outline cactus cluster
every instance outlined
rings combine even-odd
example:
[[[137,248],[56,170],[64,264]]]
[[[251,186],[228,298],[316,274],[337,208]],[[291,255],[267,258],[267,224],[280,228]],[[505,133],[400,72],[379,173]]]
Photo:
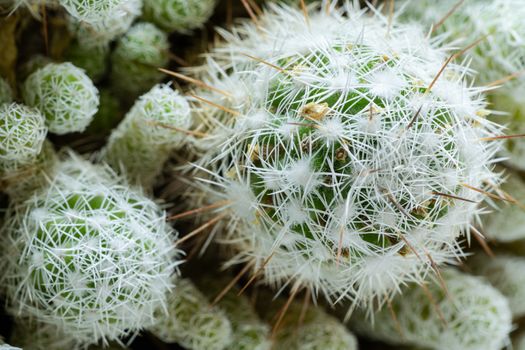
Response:
[[[227,42],[209,53],[206,66],[195,69],[206,83],[216,89],[199,91],[213,106],[203,106],[199,114],[209,135],[200,140],[203,151],[198,164],[209,175],[202,187],[204,200],[224,200],[231,203],[226,210],[229,218],[220,241],[232,245],[239,251],[232,261],[252,260],[256,269],[264,263],[262,278],[271,285],[281,285],[292,280],[334,300],[349,298],[359,304],[371,305],[396,293],[403,282],[424,280],[434,265],[452,261],[463,254],[457,240],[469,233],[470,223],[479,213],[477,202],[484,198],[477,190],[500,181],[492,169],[493,157],[499,144],[483,142],[481,138],[499,135],[499,127],[485,118],[487,113],[480,88],[471,87],[464,79],[469,73],[466,67],[447,61],[448,51],[426,37],[415,26],[392,24],[378,14],[370,18],[347,3],[347,7],[312,11],[307,22],[300,9],[273,6],[256,24],[245,23],[230,34],[223,34]]]

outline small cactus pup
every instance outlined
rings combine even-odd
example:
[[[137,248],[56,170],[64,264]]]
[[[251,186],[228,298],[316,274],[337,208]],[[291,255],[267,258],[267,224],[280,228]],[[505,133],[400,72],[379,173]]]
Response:
[[[484,235],[490,240],[506,243],[525,239],[525,209],[522,203],[525,203],[525,183],[518,173],[509,173],[507,180],[501,185],[498,193],[501,198],[508,199],[504,201],[498,201],[497,208],[490,208],[490,213],[482,217],[482,230]]]
[[[257,299],[257,308],[263,318],[268,322],[274,324],[274,343],[272,349],[279,350],[321,350],[325,349],[336,350],[358,350],[358,345],[356,337],[348,330],[346,326],[335,317],[328,314],[320,307],[306,302],[292,301],[287,308],[286,298],[279,298],[272,301],[269,305],[270,296],[263,292]]]
[[[13,99],[12,90],[10,86],[6,80],[1,77],[0,78],[0,105],[6,103],[11,103]]]
[[[111,82],[114,92],[120,96],[129,98],[142,94],[162,79],[162,74],[157,69],[167,66],[169,59],[169,44],[167,34],[150,23],[142,22],[133,25],[127,33],[119,39],[111,58],[112,67],[111,74]]]
[[[68,12],[72,15],[68,17],[68,29],[74,35],[81,46],[87,48],[95,48],[99,46],[107,46],[111,42],[129,30],[134,20],[141,14],[142,6],[142,0],[124,0],[102,1],[93,1],[88,3],[86,7],[86,1],[73,1],[65,0],[63,3],[69,2],[72,10]],[[73,7],[81,5],[84,9],[85,16],[79,16]],[[96,7],[103,12],[103,13],[98,12]]]
[[[525,315],[525,305],[523,301],[525,300],[525,258],[516,256],[499,254],[492,258],[480,253],[467,261],[469,266],[475,274],[482,276],[487,280],[507,298],[509,303],[512,314],[515,319]]]
[[[229,263],[251,263],[268,285],[279,286],[289,283],[296,287],[307,287],[316,295],[325,295],[331,302],[347,298],[358,304],[379,305],[398,291],[400,284],[410,281],[422,281],[441,264],[454,261],[463,254],[458,239],[469,235],[470,222],[482,212],[478,205],[490,184],[499,184],[499,175],[492,170],[498,143],[481,140],[500,134],[501,127],[487,120],[482,88],[473,87],[463,79],[470,69],[452,62],[446,63],[450,53],[412,26],[392,23],[377,13],[372,16],[346,2],[344,6],[329,10],[310,8],[307,21],[301,9],[271,5],[256,25],[248,22],[224,35],[226,42],[209,53],[206,66],[195,69],[204,83],[214,88],[199,91],[201,99],[209,102],[194,114],[208,135],[195,141],[202,151],[197,168],[203,195],[194,202],[195,207],[221,202],[228,203],[219,214],[227,216],[220,242],[238,250]]]
[[[143,15],[144,19],[152,23],[169,32],[173,32],[186,33],[193,29],[200,27],[207,21],[212,14],[217,1],[215,0],[151,0],[144,3]]]
[[[498,350],[504,348],[509,342],[509,334],[512,329],[512,315],[506,298],[496,289],[483,279],[458,272],[451,269],[447,269],[442,272],[443,282],[433,281],[425,289],[421,286],[413,285],[401,295],[396,296],[391,302],[390,307],[382,310],[371,319],[366,318],[365,314],[355,313],[351,321],[352,329],[362,335],[396,345],[413,345],[430,349],[471,350]],[[442,282],[446,287],[446,292],[443,288]],[[396,314],[394,318],[392,311]]]
[[[525,15],[525,8],[521,0],[501,0],[489,1],[485,0],[465,1],[461,6],[457,7],[457,1],[453,0],[438,1],[426,0],[410,0],[399,2],[404,8],[404,17],[424,22],[428,27],[444,18],[451,9],[456,8],[454,12],[436,29],[437,33],[460,42],[465,46],[483,38],[474,49],[468,51],[469,56],[472,60],[472,67],[480,73],[476,78],[477,83],[490,85],[494,88],[490,94],[490,99],[495,110],[506,112],[507,114],[494,115],[493,119],[508,126],[508,135],[519,135],[525,133],[525,104],[522,97],[525,93],[525,77],[522,73],[525,68],[525,24],[522,19]],[[519,170],[525,170],[525,140],[521,138],[510,138],[505,141],[505,145],[501,153],[508,158],[507,162]]]
[[[148,93],[140,97],[118,126],[111,134],[106,148],[102,152],[102,159],[117,170],[123,169],[132,182],[141,184],[145,187],[151,188],[156,178],[162,170],[164,164],[169,157],[172,150],[181,144],[185,135],[176,129],[188,129],[191,125],[191,115],[189,105],[185,98],[167,84],[155,85]]]
[[[83,70],[70,63],[50,63],[29,75],[23,85],[23,97],[26,104],[38,108],[46,118],[48,127],[51,133],[62,134],[84,131],[92,120],[98,109],[99,103],[98,90]]]
[[[89,46],[81,44],[79,41],[74,41],[67,49],[65,53],[66,60],[69,61],[76,66],[83,69],[93,82],[98,82],[104,75],[108,69],[110,48],[108,44],[91,45]]]
[[[97,166],[72,155],[58,166],[56,175],[45,189],[36,192],[24,202],[12,204],[1,233],[1,264],[3,273],[0,280],[11,312],[14,316],[30,318],[40,323],[56,327],[76,340],[76,347],[84,347],[93,344],[104,343],[134,334],[155,322],[154,311],[166,308],[166,293],[173,288],[173,275],[176,269],[178,252],[174,247],[175,233],[165,221],[165,212],[137,189],[131,188],[107,166]]]
[[[38,109],[15,103],[5,103],[0,106],[0,180],[5,183],[7,188],[15,184],[30,175],[26,173],[36,163],[44,144],[47,133],[47,129],[45,125],[45,119]]]
[[[148,329],[151,333],[166,343],[177,343],[188,349],[195,350],[201,349],[214,350],[218,350],[229,349],[232,342],[232,328],[230,322],[224,312],[217,307],[212,307],[206,297],[195,285],[191,280],[185,278],[177,281],[177,285],[174,291],[169,294],[167,304],[167,313],[162,308],[158,310],[156,316],[156,324]]]
[[[230,350],[268,350],[272,349],[272,343],[270,337],[270,328],[268,324],[260,319],[250,299],[245,294],[238,295],[239,289],[233,286],[223,295],[218,299],[217,306],[224,311],[232,326],[232,344],[227,348]],[[218,279],[215,277],[208,276],[197,281],[199,287],[207,296],[212,301],[221,294],[224,288],[228,285],[229,281],[222,279]]]

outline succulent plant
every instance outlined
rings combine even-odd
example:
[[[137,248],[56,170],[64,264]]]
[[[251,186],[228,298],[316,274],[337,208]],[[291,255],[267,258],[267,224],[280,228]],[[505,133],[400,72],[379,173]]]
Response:
[[[6,103],[0,105],[0,173],[1,177],[15,173],[21,168],[31,164],[35,161],[42,149],[47,133],[47,129],[45,126],[45,119],[38,109],[15,103]]]
[[[189,105],[185,98],[167,84],[161,84],[153,87],[150,91],[139,98],[120,124],[112,133],[107,146],[102,153],[102,158],[115,169],[123,169],[131,181],[149,188],[153,185],[155,179],[160,173],[172,150],[182,142],[184,134],[173,129],[188,129],[191,125],[191,117]]]
[[[232,341],[232,330],[230,322],[222,310],[216,307],[211,307],[209,302],[205,295],[197,288],[193,282],[188,279],[181,279],[177,281],[177,286],[173,292],[168,295],[167,311],[160,309],[158,311],[156,324],[148,329],[152,333],[161,340],[168,343],[177,343],[189,349],[202,349],[217,350],[228,349]]]
[[[465,46],[481,39],[474,49],[468,51],[469,56],[472,60],[472,67],[480,73],[476,77],[477,82],[483,84],[497,83],[493,87],[500,86],[492,92],[490,97],[494,109],[503,111],[509,114],[494,116],[494,119],[503,124],[508,124],[508,134],[513,135],[525,133],[524,121],[525,107],[522,97],[525,93],[525,78],[522,73],[525,68],[525,24],[522,19],[525,14],[525,9],[521,0],[497,0],[493,1],[479,0],[467,0],[460,6],[437,28],[436,32],[460,43]],[[441,20],[458,2],[454,0],[436,1],[427,0],[419,1],[408,0],[400,3],[404,8],[404,17],[422,22],[428,26]],[[509,157],[508,162],[521,170],[525,170],[525,141],[521,138],[510,138],[505,141],[505,146],[502,150],[502,155]]]
[[[115,340],[134,333],[154,323],[154,311],[166,307],[166,292],[172,288],[172,276],[178,263],[176,259],[177,252],[172,241],[175,237],[174,232],[165,221],[165,213],[152,201],[143,195],[140,190],[131,188],[107,166],[96,166],[73,155],[69,159],[60,164],[55,177],[46,189],[39,191],[22,203],[12,203],[1,234],[2,257],[1,262],[3,273],[0,279],[12,313],[20,317],[28,317],[40,323],[56,327],[77,341],[77,347]]]
[[[200,100],[209,102],[195,112],[196,124],[209,135],[196,141],[202,150],[197,169],[202,170],[201,195],[194,203],[195,207],[223,201],[229,204],[210,213],[215,216],[221,209],[226,217],[220,242],[229,245],[238,252],[228,263],[250,261],[266,283],[279,286],[289,283],[305,287],[334,301],[346,298],[371,307],[376,300],[381,302],[397,292],[400,284],[410,281],[420,282],[440,264],[454,261],[462,252],[458,239],[469,235],[470,222],[481,212],[477,205],[484,197],[478,190],[488,189],[488,184],[499,184],[498,176],[492,170],[498,143],[482,141],[500,133],[500,127],[488,120],[480,88],[473,87],[463,78],[470,73],[467,67],[447,61],[450,53],[413,26],[391,23],[377,12],[371,17],[347,2],[340,7],[331,6],[330,11],[312,8],[306,20],[301,8],[273,6],[256,23],[246,22],[222,34],[227,41],[208,54],[206,65],[194,69],[198,78],[214,89],[200,89]]]
[[[525,218],[524,214],[525,208],[522,203],[525,203],[525,183],[518,174],[510,173],[506,182],[501,185],[500,192],[500,197],[509,199],[505,201],[498,201],[497,208],[493,208],[488,215],[483,216],[482,225],[483,234],[490,240],[502,242],[511,242],[523,239],[525,238]]]
[[[175,32],[185,33],[191,30],[202,26],[210,17],[217,2],[216,0],[150,0],[144,2],[144,12],[143,17],[148,21],[153,23],[163,29],[169,32],[177,31]]]
[[[11,88],[7,81],[0,77],[0,105],[4,103],[8,103],[12,102],[13,97]]]
[[[23,86],[23,95],[25,103],[30,106],[37,107],[45,116],[49,130],[54,133],[61,134],[84,131],[92,120],[98,109],[99,102],[98,91],[93,83],[83,70],[70,63],[50,63],[29,75]]]
[[[525,306],[522,301],[525,300],[525,276],[521,276],[521,272],[525,270],[525,259],[521,257],[504,254],[500,254],[491,258],[478,253],[475,257],[468,260],[469,266],[475,274],[482,276],[487,280],[506,297],[509,303],[512,314],[515,319],[525,315]]]
[[[302,302],[294,301],[286,308],[286,299],[282,298],[277,299],[269,303],[270,296],[263,292],[264,298],[258,298],[257,307],[263,318],[269,322],[274,323],[274,343],[272,348],[278,350],[320,350],[324,349],[339,350],[358,350],[357,338],[347,329],[347,327],[336,318],[328,314],[319,306],[308,304]],[[275,324],[280,317],[280,312],[285,312],[279,324]]]
[[[217,303],[218,307],[225,312],[227,317],[231,324],[232,330],[232,341],[228,348],[230,350],[268,350],[272,349],[272,342],[270,338],[270,328],[268,324],[260,319],[250,299],[245,295],[238,295],[239,289],[233,286],[227,293],[223,295]],[[214,277],[209,276],[201,280],[197,281],[199,287],[207,296],[211,301],[219,294],[229,281],[225,281],[214,274]]]
[[[133,25],[129,31],[117,41],[117,45],[112,55],[111,62],[112,62],[111,81],[114,90],[118,95],[128,97],[129,94],[136,96],[146,91],[162,79],[162,73],[158,72],[158,68],[165,67],[169,60],[169,45],[167,34],[162,31],[150,23],[143,22]]]
[[[507,300],[503,295],[484,280],[480,278],[464,274],[448,268],[442,274],[443,282],[434,281],[425,289],[420,286],[413,285],[401,295],[396,296],[391,302],[390,308],[385,308],[366,321],[365,316],[358,317],[354,314],[351,325],[356,332],[375,339],[398,345],[414,345],[430,349],[473,350],[495,350],[504,348],[509,342],[509,334],[512,329],[511,311]],[[446,287],[446,292],[443,288],[442,282]]]
[[[81,18],[73,13],[68,19],[68,27],[70,32],[73,33],[81,45],[87,48],[92,47],[107,46],[109,43],[128,31],[134,21],[142,13],[142,0],[113,0],[109,1],[95,1],[88,4],[85,8],[89,18]],[[94,7],[98,7],[104,13],[98,13]],[[71,3],[80,3],[74,0]]]
[[[74,0],[59,0],[60,5],[66,9],[70,15],[78,19],[78,20],[86,22],[90,24],[95,24],[106,21],[111,18],[115,17],[122,20],[129,14],[126,10],[126,5],[133,2],[132,0],[102,0],[96,1]]]
[[[107,70],[108,66],[110,47],[106,44],[85,46],[76,41],[74,41],[68,48],[65,55],[66,60],[69,61],[76,66],[83,69],[93,82],[97,82],[103,77]]]

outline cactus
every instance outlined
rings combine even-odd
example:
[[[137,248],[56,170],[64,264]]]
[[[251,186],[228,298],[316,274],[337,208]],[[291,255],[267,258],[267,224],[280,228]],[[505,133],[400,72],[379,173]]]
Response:
[[[0,106],[0,116],[2,117],[0,127],[0,174],[2,177],[12,175],[25,166],[30,165],[36,160],[41,150],[47,134],[47,129],[45,126],[45,118],[37,109],[28,107],[17,103],[7,103]]]
[[[397,292],[400,284],[410,281],[421,282],[436,265],[453,261],[463,253],[456,239],[469,234],[470,222],[481,212],[476,203],[485,197],[474,189],[488,189],[487,183],[498,184],[499,178],[492,170],[498,143],[480,140],[500,134],[500,127],[486,119],[485,103],[479,93],[484,89],[472,87],[464,81],[468,68],[451,62],[445,65],[449,53],[412,26],[392,24],[378,13],[371,18],[346,1],[345,6],[329,10],[311,8],[307,21],[299,8],[273,5],[256,24],[246,22],[223,35],[228,42],[209,53],[206,66],[193,69],[203,81],[215,89],[199,91],[200,96],[214,104],[204,105],[196,114],[208,135],[196,142],[202,149],[198,166],[210,175],[201,184],[202,194],[193,205],[198,206],[221,200],[230,203],[223,211],[228,215],[220,242],[231,246],[239,252],[229,263],[252,261],[255,270],[262,269],[261,277],[271,286],[289,283],[310,288],[315,295],[322,294],[332,301],[349,298],[358,304],[372,305]]]
[[[496,110],[500,110],[509,113],[506,115],[498,115],[493,118],[502,124],[508,124],[508,134],[514,135],[525,133],[524,121],[525,107],[521,97],[525,94],[525,78],[521,73],[525,68],[525,24],[522,19],[525,14],[525,9],[521,0],[497,0],[493,1],[479,0],[468,0],[463,4],[438,28],[437,32],[466,45],[483,38],[473,50],[469,50],[469,56],[472,60],[472,67],[480,72],[476,79],[478,83],[487,84],[499,81],[502,86],[492,92],[490,98]],[[454,0],[438,1],[425,0],[421,1],[409,0],[401,3],[405,7],[404,17],[421,21],[428,24],[435,23],[445,16],[458,2]],[[502,155],[509,157],[508,162],[513,166],[521,170],[525,170],[525,140],[512,138],[505,141],[505,146],[502,150]],[[510,77],[517,74],[516,78],[505,81],[505,77]]]
[[[494,209],[487,215],[483,216],[482,224],[483,233],[489,240],[493,240],[501,242],[511,242],[523,239],[525,238],[525,220],[523,203],[525,202],[525,184],[518,174],[511,173],[506,181],[501,187],[501,192],[500,196],[503,198],[509,198],[510,201],[499,201],[498,205],[500,209]]]
[[[61,134],[84,131],[92,120],[98,109],[99,102],[98,91],[91,80],[82,69],[76,67],[70,63],[62,63],[58,64],[50,63],[28,76],[23,86],[23,95],[25,103],[38,108],[45,116],[49,130],[54,133]]]
[[[447,268],[442,275],[449,296],[437,280],[427,286],[427,292],[420,286],[413,285],[401,295],[396,296],[391,302],[391,306],[374,315],[372,319],[366,319],[364,315],[354,315],[351,321],[351,325],[356,332],[371,338],[397,345],[413,345],[431,349],[470,350],[496,350],[504,348],[509,342],[509,334],[512,329],[511,312],[506,298],[498,291],[482,279],[464,274]]]
[[[211,15],[216,4],[216,0],[152,0],[144,2],[144,19],[155,24],[161,28],[169,32],[175,32],[186,33],[193,29],[200,27],[206,22]]]
[[[269,325],[262,321],[257,314],[250,300],[244,295],[238,295],[239,289],[233,286],[218,302],[217,306],[224,311],[232,326],[232,342],[228,349],[231,350],[270,350],[272,347],[269,331]],[[202,291],[211,299],[217,296],[225,285],[225,281],[215,278],[207,277],[202,280],[197,282]]]
[[[173,292],[168,296],[167,309],[167,313],[163,310],[158,310],[156,324],[148,329],[152,333],[161,340],[168,343],[177,343],[189,349],[199,349],[216,350],[229,349],[232,339],[232,330],[230,322],[222,310],[216,307],[211,307],[205,295],[188,279],[181,279],[177,281],[177,286]]]
[[[11,88],[7,81],[0,77],[0,105],[5,103],[9,103],[12,102],[13,97]]]
[[[77,39],[81,45],[87,48],[91,47],[106,46],[112,41],[128,31],[135,19],[141,14],[142,8],[142,0],[113,0],[111,6],[106,8],[103,14],[98,13],[91,8],[102,5],[109,5],[112,1],[95,1],[88,4],[86,8],[89,18],[86,20],[74,15],[74,14],[68,18],[68,29]],[[72,2],[79,2],[75,0]]]
[[[325,349],[338,350],[358,350],[357,338],[336,318],[328,314],[319,306],[305,304],[300,302],[294,301],[290,304],[288,308],[284,311],[285,299],[282,298],[274,300],[270,305],[268,301],[272,297],[267,295],[269,293],[262,293],[263,298],[258,298],[257,307],[263,318],[270,322],[275,322],[279,317],[275,316],[283,311],[285,313],[279,325],[274,325],[275,329],[274,344],[273,349],[280,350],[321,350]]]
[[[190,107],[187,101],[167,84],[154,86],[150,91],[139,98],[120,124],[112,133],[107,146],[103,152],[102,157],[106,162],[118,170],[122,167],[131,181],[150,188],[161,171],[172,150],[180,144],[184,135],[169,127],[188,129],[191,125]]]
[[[105,134],[109,133],[114,127],[116,127],[121,120],[124,114],[121,108],[121,104],[118,98],[108,89],[100,89],[100,104],[99,109],[92,122],[89,126],[87,131],[91,134],[96,134],[100,135],[100,133]]]
[[[80,44],[78,41],[74,41],[68,48],[65,54],[66,61],[69,61],[76,66],[85,70],[86,74],[95,82],[99,81],[104,75],[108,68],[109,52],[110,50],[109,45],[105,44],[97,45],[90,45],[88,46]]]
[[[59,165],[57,174],[47,188],[34,194],[24,202],[12,204],[1,233],[2,261],[3,274],[0,279],[10,306],[11,312],[57,328],[75,339],[78,346],[103,343],[136,333],[154,322],[154,310],[165,307],[167,291],[172,288],[172,276],[176,263],[177,252],[173,244],[174,232],[165,221],[165,214],[154,202],[147,198],[137,189],[132,189],[119,177],[106,166],[95,166],[74,156]]]
[[[169,45],[167,35],[162,31],[150,23],[141,22],[136,24],[122,37],[118,40],[116,48],[113,53],[111,60],[112,64],[111,81],[115,93],[129,98],[128,94],[135,96],[140,94],[149,89],[162,79],[162,75],[157,69],[166,66],[169,60]]]
[[[485,255],[479,254],[468,260],[469,265],[473,272],[484,277],[508,299],[511,311],[514,318],[518,318],[525,315],[525,306],[523,302],[525,299],[525,276],[521,276],[521,272],[525,270],[525,258],[503,254],[499,254],[492,258],[487,258]]]

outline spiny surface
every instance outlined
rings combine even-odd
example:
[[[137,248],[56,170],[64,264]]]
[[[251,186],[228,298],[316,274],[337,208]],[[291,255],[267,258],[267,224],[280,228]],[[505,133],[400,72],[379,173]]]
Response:
[[[151,0],[144,3],[144,18],[149,21],[170,32],[174,31],[184,33],[188,32],[193,29],[200,27],[206,22],[211,15],[216,4],[217,0]]]
[[[52,132],[58,134],[64,134],[74,132],[82,132],[91,122],[98,109],[99,102],[98,91],[94,84],[82,69],[75,67],[72,63],[51,63],[37,70],[26,79],[23,86],[23,95],[25,103],[38,108],[46,117],[48,129]]]
[[[176,263],[176,251],[173,244],[174,232],[165,221],[165,213],[154,203],[137,190],[129,188],[126,183],[107,167],[93,165],[74,156],[59,166],[56,176],[45,190],[37,192],[23,203],[11,205],[7,220],[2,230],[2,284],[11,308],[16,315],[28,316],[42,323],[57,327],[77,340],[77,345],[81,346],[113,340],[135,333],[154,322],[154,311],[158,308],[165,308],[166,292],[172,288],[172,276]]]
[[[500,128],[488,120],[480,89],[468,85],[464,79],[470,69],[446,60],[451,53],[437,41],[431,41],[415,27],[393,23],[379,14],[370,16],[347,2],[344,6],[310,11],[307,19],[298,8],[273,6],[256,23],[245,22],[222,34],[226,41],[207,55],[207,64],[193,70],[211,89],[198,91],[209,102],[196,112],[197,124],[210,135],[196,142],[202,150],[197,166],[203,179],[201,197],[192,189],[195,206],[208,205],[212,200],[230,203],[224,210],[228,215],[220,241],[237,249],[238,253],[229,263],[252,261],[265,281],[272,285],[283,285],[291,280],[333,300],[348,298],[357,303],[372,306],[374,300],[383,301],[398,290],[399,284],[410,281],[420,282],[439,264],[453,261],[463,254],[457,240],[468,234],[471,220],[480,213],[477,204],[484,196],[473,189],[484,189],[490,184],[498,184],[498,176],[492,172],[493,155],[498,149],[497,142],[483,142],[482,138],[499,134]]]
[[[167,311],[158,309],[157,320],[156,324],[148,329],[157,337],[163,341],[169,343],[177,343],[189,349],[201,349],[218,350],[229,349],[232,339],[232,332],[231,325],[223,311],[216,307],[211,307],[208,300],[189,279],[178,279],[176,289],[168,296]]]
[[[374,315],[372,320],[366,320],[364,315],[354,316],[351,325],[355,331],[369,337],[393,344],[414,345],[437,350],[441,349],[460,350],[498,350],[504,348],[509,342],[509,334],[512,329],[511,312],[506,298],[498,291],[481,278],[470,276],[450,269],[443,271],[442,276],[448,292],[448,296],[442,286],[437,280],[427,286],[427,291],[420,286],[413,285],[401,295],[396,296],[393,300],[390,308],[386,308]]]

